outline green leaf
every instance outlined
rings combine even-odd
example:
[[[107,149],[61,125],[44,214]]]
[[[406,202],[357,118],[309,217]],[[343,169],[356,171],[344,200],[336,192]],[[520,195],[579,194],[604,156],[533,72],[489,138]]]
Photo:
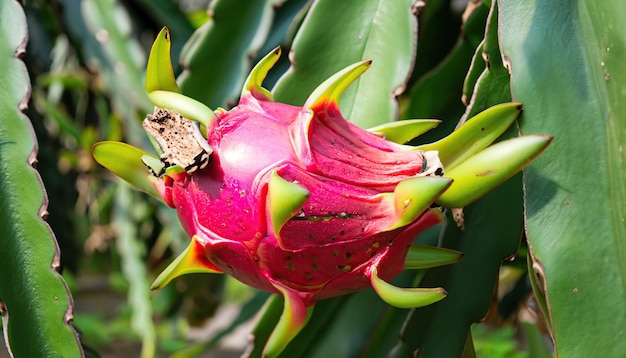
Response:
[[[401,288],[388,283],[378,277],[376,267],[372,268],[371,278],[372,286],[379,296],[387,303],[397,308],[407,309],[426,306],[444,299],[447,293],[443,288]]]
[[[60,253],[55,237],[45,220],[47,205],[47,197],[38,173],[32,166],[36,162],[37,147],[30,121],[20,110],[25,110],[29,92],[29,79],[23,62],[16,57],[24,54],[26,43],[26,19],[19,3],[11,0],[2,2],[0,6],[0,68],[0,86],[4,89],[0,98],[0,168],[3,178],[0,182],[0,251],[2,258],[0,265],[2,276],[0,280],[0,308],[7,345],[15,357],[59,357],[78,357],[83,354],[77,334],[69,323],[73,315],[73,303],[68,288],[59,273]]]
[[[162,201],[163,200],[154,187],[152,183],[152,178],[148,170],[142,163],[141,156],[154,156],[144,151],[125,143],[108,141],[96,143],[93,148],[93,155],[97,162],[115,174],[122,179],[128,182],[137,188],[145,192]]]
[[[624,96],[626,85],[624,62],[626,55],[626,8],[621,0],[589,1],[523,1],[501,0],[500,28],[502,49],[512,73],[512,93],[515,100],[525,102],[520,126],[524,133],[546,132],[556,137],[550,149],[527,169],[525,190],[527,217],[527,235],[536,273],[546,297],[558,356],[592,357],[622,356],[626,349],[624,330],[626,323],[626,220],[626,186],[624,176],[626,165],[623,147],[626,142],[626,103]]]
[[[196,31],[186,45],[181,56],[181,60],[184,70],[179,79],[180,88],[184,94],[204,103],[212,108],[225,107],[237,98],[248,73],[250,65],[250,57],[264,42],[271,24],[273,14],[272,1],[268,0],[260,1],[238,0],[218,0],[211,3],[209,11],[212,15],[208,22]]]
[[[446,171],[452,169],[488,146],[507,130],[516,119],[521,111],[521,103],[506,103],[491,107],[473,117],[448,136],[434,143],[418,146],[418,149],[427,150],[437,150],[439,153],[439,157]]]
[[[397,117],[397,104],[394,97],[402,92],[412,63],[415,40],[416,19],[412,11],[413,1],[407,0],[392,1],[330,0],[318,0],[312,6],[295,38],[292,49],[292,67],[278,82],[273,91],[275,100],[301,106],[316,87],[326,79],[343,68],[360,61],[369,59],[373,60],[372,68],[345,92],[341,99],[342,114],[348,119],[361,126],[366,128],[392,121]]]
[[[159,33],[153,44],[150,52],[146,69],[145,91],[148,93],[159,90],[181,93],[176,81],[170,54],[171,50],[171,36],[168,29],[165,26]]]
[[[495,144],[466,160],[449,171],[444,175],[454,180],[451,186],[437,199],[437,203],[447,208],[458,208],[466,206],[508,179],[521,170],[546,149],[552,140],[552,137],[543,135],[530,135],[509,139]]]
[[[400,144],[404,144],[426,132],[436,127],[441,121],[437,120],[430,120],[426,119],[422,120],[407,120],[409,119],[387,123],[367,129],[369,131],[382,136],[389,141]]]
[[[453,250],[424,245],[412,245],[409,249],[405,263],[405,269],[421,269],[434,267],[456,263],[462,258],[463,254],[460,252]]]

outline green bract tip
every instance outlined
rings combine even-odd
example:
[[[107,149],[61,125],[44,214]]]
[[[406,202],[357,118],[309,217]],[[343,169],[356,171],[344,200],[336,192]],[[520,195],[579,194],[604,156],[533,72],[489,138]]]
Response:
[[[307,307],[298,293],[290,288],[278,282],[272,281],[273,286],[280,292],[284,299],[284,305],[282,314],[277,324],[269,338],[266,344],[263,352],[263,356],[269,358],[276,357],[284,350],[287,345],[299,332],[303,328],[313,311],[313,306]]]
[[[146,70],[145,91],[149,93],[157,90],[161,90],[180,93],[180,91],[175,78],[170,55],[171,44],[169,30],[165,26],[158,35],[152,46],[149,56]]]
[[[493,145],[464,161],[445,173],[446,177],[452,178],[455,182],[437,200],[437,204],[450,208],[457,208],[464,207],[485,194],[521,170],[546,149],[552,140],[552,136],[540,135],[529,135],[506,140]]]
[[[441,161],[447,172],[466,159],[486,148],[511,126],[520,114],[522,106],[520,103],[506,103],[491,107],[471,118],[448,136],[434,143],[419,146],[414,149],[419,150],[437,150]]]
[[[247,93],[251,93],[253,97],[259,100],[264,100],[273,101],[273,98],[270,92],[261,86],[271,68],[273,67],[280,57],[281,53],[280,47],[277,47],[269,53],[255,65],[245,82],[241,95],[242,98]]]
[[[162,288],[175,278],[185,274],[194,273],[223,273],[207,259],[203,249],[196,236],[193,236],[189,246],[157,277],[151,287],[152,290]]]
[[[92,149],[92,155],[98,163],[135,187],[151,195],[161,201],[164,201],[153,186],[153,178],[148,172],[142,163],[143,158],[151,158],[158,162],[159,159],[148,153],[140,149],[125,143],[112,141],[103,141],[95,144]]]
[[[370,67],[372,60],[366,60],[351,65],[336,73],[321,84],[314,90],[306,101],[304,105],[305,108],[312,108],[320,106],[324,106],[330,103],[338,103],[341,95],[349,85],[355,81],[360,76]]]
[[[452,183],[452,179],[441,177],[428,176],[426,177],[419,177],[407,179],[400,182],[396,187],[393,194],[382,194],[389,198],[393,198],[393,203],[398,220],[390,227],[384,230],[389,231],[408,225],[419,217]]]
[[[442,121],[438,120],[432,120],[427,119],[423,120],[402,120],[384,124],[368,129],[371,132],[382,135],[387,140],[399,144],[404,144],[426,132],[436,127]]]
[[[402,288],[391,285],[378,277],[378,272],[376,267],[372,267],[370,280],[373,287],[381,299],[390,305],[399,308],[408,309],[422,307],[439,301],[446,297],[447,293],[443,288]]]
[[[298,211],[310,196],[310,192],[301,186],[287,181],[280,177],[276,171],[273,171],[269,180],[267,197],[268,199],[268,210],[273,232],[278,241],[279,245],[283,247],[280,237],[280,231],[284,224],[297,214]]]

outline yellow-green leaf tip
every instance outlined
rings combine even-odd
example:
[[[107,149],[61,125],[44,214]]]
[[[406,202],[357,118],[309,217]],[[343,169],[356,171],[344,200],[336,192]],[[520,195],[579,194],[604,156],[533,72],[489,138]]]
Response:
[[[288,344],[300,331],[305,325],[312,314],[314,306],[307,307],[303,300],[297,292],[277,282],[272,280],[273,286],[280,292],[284,299],[283,312],[277,324],[269,338],[264,348],[263,357],[269,358],[278,357]]]
[[[491,107],[471,118],[448,136],[434,143],[424,145],[416,147],[416,149],[425,151],[432,150],[437,150],[441,161],[446,169],[447,172],[468,158],[486,148],[511,126],[517,118],[521,112],[522,107],[521,103],[505,103]]]
[[[372,267],[370,277],[372,286],[381,299],[390,305],[398,308],[407,309],[416,308],[426,306],[441,300],[448,294],[443,288],[403,288],[397,287],[386,282],[378,277],[377,267]]]
[[[170,55],[171,47],[170,35],[167,27],[164,27],[160,32],[154,42],[149,55],[146,71],[145,90],[149,93],[157,90],[161,90],[180,93],[175,77]]]
[[[382,136],[387,140],[399,144],[404,144],[426,132],[436,127],[441,121],[439,120],[422,120],[414,119],[412,120],[404,120],[392,122],[381,125],[368,129],[368,131]]]
[[[392,195],[394,208],[398,219],[393,225],[384,231],[390,231],[402,227],[409,224],[417,219],[452,183],[452,179],[443,177],[428,176],[426,177],[419,177],[407,179],[400,182],[396,187]]]
[[[464,207],[485,194],[521,170],[539,155],[550,143],[553,137],[545,135],[528,135],[503,141],[493,145],[464,161],[445,173],[446,177],[454,179],[453,184],[436,201],[439,205],[450,208]]]
[[[185,274],[194,273],[223,273],[208,261],[196,236],[194,236],[191,241],[190,245],[158,276],[150,288],[153,290],[162,288],[175,278]]]
[[[279,233],[284,224],[296,215],[300,209],[309,197],[311,192],[299,185],[287,181],[280,177],[276,171],[273,171],[270,177],[268,185],[268,210],[271,222],[273,232],[279,243],[282,246]]]
[[[280,47],[277,47],[269,53],[255,65],[245,82],[241,95],[241,97],[244,97],[246,93],[250,93],[254,97],[259,100],[265,100],[272,101],[273,98],[270,92],[261,86],[268,73],[280,58],[281,52]]]
[[[339,99],[341,95],[351,83],[352,83],[368,69],[371,65],[372,60],[366,60],[351,65],[336,73],[321,84],[314,90],[306,101],[303,107],[307,108],[324,107],[330,103],[339,103]]]
[[[125,143],[112,141],[105,141],[94,144],[92,150],[92,154],[95,160],[101,165],[122,179],[139,189],[162,201],[162,200],[153,185],[154,176],[150,175],[142,163],[142,158],[147,157],[158,159],[152,155],[140,149]]]

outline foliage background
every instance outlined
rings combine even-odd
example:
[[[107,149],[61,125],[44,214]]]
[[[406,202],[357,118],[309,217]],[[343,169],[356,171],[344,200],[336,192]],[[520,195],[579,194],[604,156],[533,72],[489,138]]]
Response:
[[[626,351],[625,189],[624,182],[624,130],[626,24],[626,9],[617,1],[472,1],[430,0],[420,8],[412,0],[393,6],[383,1],[267,1],[81,0],[23,1],[23,10],[14,0],[0,0],[3,51],[1,144],[17,142],[23,150],[16,154],[0,148],[2,165],[2,256],[17,259],[4,261],[0,269],[6,279],[0,287],[0,297],[14,317],[37,312],[19,326],[4,327],[16,356],[28,356],[41,345],[52,351],[77,349],[73,330],[47,315],[64,314],[67,303],[74,299],[74,320],[85,354],[97,356],[210,356],[216,350],[242,352],[247,341],[220,339],[254,316],[268,297],[221,276],[190,275],[157,292],[148,291],[153,278],[188,244],[173,212],[143,193],[135,192],[102,169],[91,158],[91,146],[98,140],[124,141],[146,149],[151,147],[138,123],[153,109],[143,91],[143,71],[149,47],[161,26],[168,26],[172,35],[174,59],[183,91],[213,107],[232,107],[252,63],[279,43],[307,70],[292,72],[274,88],[277,99],[296,104],[322,79],[347,64],[370,56],[381,70],[396,69],[398,73],[369,74],[375,79],[341,103],[349,118],[366,127],[397,118],[441,118],[441,126],[418,139],[425,143],[446,136],[460,121],[494,104],[513,100],[525,102],[520,130],[525,133],[548,133],[557,137],[549,150],[526,172],[524,193],[521,174],[465,210],[465,231],[451,224],[420,236],[419,242],[458,249],[466,253],[462,262],[451,267],[421,272],[404,272],[397,284],[408,284],[422,278],[422,285],[443,285],[451,295],[439,304],[409,312],[386,306],[370,291],[318,303],[314,318],[283,355],[406,356],[419,347],[421,356],[542,356],[554,350],[565,356],[616,356]],[[47,220],[58,243],[63,277],[72,295],[56,275],[37,275],[28,270],[54,260],[54,237],[38,217],[43,196],[34,171],[24,165],[34,143],[17,107],[27,93],[28,80],[10,45],[18,46],[25,34],[15,29],[27,29],[26,65],[31,87],[28,114],[38,142],[38,170],[48,195]],[[365,28],[371,31],[363,50],[346,47],[348,36]],[[290,66],[286,55],[265,84],[269,89]],[[275,318],[270,311],[254,330],[260,341]],[[407,83],[380,105],[380,95],[365,96],[368,92],[396,90],[406,73]],[[413,47],[410,13],[417,12],[417,48]],[[374,117],[358,114],[366,104],[381,108]],[[10,303],[22,300],[30,304],[14,310]],[[54,306],[44,298],[52,295],[62,300]],[[245,333],[253,329],[249,323],[239,329]]]

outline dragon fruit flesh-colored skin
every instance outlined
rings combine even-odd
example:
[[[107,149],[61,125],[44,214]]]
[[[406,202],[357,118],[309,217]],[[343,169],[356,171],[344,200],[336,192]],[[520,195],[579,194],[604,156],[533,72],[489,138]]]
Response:
[[[463,205],[451,183],[458,180],[472,186],[478,175],[463,167],[465,163],[484,172],[483,162],[504,163],[497,156],[505,146],[488,153],[487,159],[474,154],[489,145],[515,118],[495,131],[492,138],[468,141],[470,125],[460,140],[453,135],[433,145],[417,148],[391,142],[380,135],[360,128],[343,118],[338,105],[340,94],[370,66],[369,60],[345,68],[320,85],[302,107],[274,102],[270,93],[260,85],[280,54],[279,48],[270,53],[254,68],[245,84],[238,105],[229,111],[220,109],[214,112],[203,105],[181,94],[176,84],[169,58],[169,35],[164,29],[155,42],[148,63],[146,89],[157,110],[144,121],[144,127],[156,140],[164,153],[159,159],[138,150],[137,154],[156,176],[153,180],[158,193],[167,204],[176,210],[183,227],[192,239],[189,247],[155,281],[153,288],[160,288],[179,275],[194,272],[226,273],[252,287],[282,295],[286,299],[283,315],[265,348],[265,356],[276,356],[304,324],[316,301],[373,287],[386,302],[402,308],[423,306],[445,298],[443,288],[397,288],[387,282],[404,269],[407,253],[416,248],[412,243],[420,232],[441,222],[441,210],[431,207],[434,201]],[[525,147],[533,147],[501,171],[510,176],[542,151],[552,139],[544,136]],[[434,248],[441,259],[435,265],[456,262],[461,254]],[[454,163],[451,174],[444,177],[442,162]],[[484,137],[485,124],[473,131]],[[471,188],[480,195],[479,189],[495,183]],[[107,166],[115,172],[113,161]],[[94,156],[103,158],[94,149]]]

